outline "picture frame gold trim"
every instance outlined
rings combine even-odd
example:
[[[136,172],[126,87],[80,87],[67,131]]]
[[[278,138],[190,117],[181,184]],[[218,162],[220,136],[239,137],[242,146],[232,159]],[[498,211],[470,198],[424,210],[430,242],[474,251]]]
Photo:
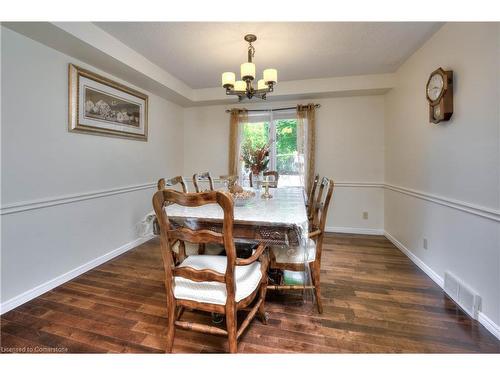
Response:
[[[147,141],[148,137],[148,96],[145,94],[105,77],[70,63],[68,67],[68,128],[69,132],[81,133],[122,138],[136,140]],[[85,77],[136,97],[144,101],[144,134],[133,134],[119,130],[105,129],[93,126],[81,124],[79,121],[79,81],[80,77]]]

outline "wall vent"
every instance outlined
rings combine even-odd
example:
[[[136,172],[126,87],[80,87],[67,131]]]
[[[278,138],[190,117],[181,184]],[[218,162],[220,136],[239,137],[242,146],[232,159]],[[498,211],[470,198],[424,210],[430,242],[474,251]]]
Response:
[[[447,294],[468,314],[473,318],[477,320],[478,316],[478,312],[480,307],[481,297],[472,289],[466,285],[454,275],[448,272],[445,272],[444,285],[444,289]]]

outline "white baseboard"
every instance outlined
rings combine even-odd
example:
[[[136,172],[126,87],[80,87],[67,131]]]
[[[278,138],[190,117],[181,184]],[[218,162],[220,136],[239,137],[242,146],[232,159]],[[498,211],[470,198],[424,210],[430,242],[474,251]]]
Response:
[[[411,260],[425,273],[442,289],[444,289],[444,282],[443,278],[434,271],[426,264],[419,258],[414,254],[405,246],[387,231],[384,232],[385,237],[390,241]],[[483,313],[479,312],[477,321],[481,324],[498,339],[500,340],[500,327],[495,323],[487,316]]]
[[[116,257],[153,238],[155,235],[149,235],[144,237],[139,238],[105,254],[61,275],[36,287],[10,299],[2,303],[0,309],[0,314],[2,314],[33,299],[78,276]]]
[[[384,230],[382,229],[363,228],[355,227],[326,227],[325,230],[327,232],[339,233],[356,234],[377,235],[384,235]]]
[[[478,321],[499,340],[500,340],[500,326],[493,322],[489,317],[485,315],[481,312],[479,312],[478,315]]]
[[[384,236],[388,239],[401,251],[409,258],[437,284],[442,288],[444,288],[444,279],[423,262],[422,260],[415,255],[406,247],[400,242],[396,238],[386,231],[384,231]]]

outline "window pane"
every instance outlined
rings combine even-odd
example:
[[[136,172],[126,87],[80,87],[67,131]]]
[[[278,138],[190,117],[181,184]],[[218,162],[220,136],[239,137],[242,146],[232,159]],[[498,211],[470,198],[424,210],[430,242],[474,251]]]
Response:
[[[272,126],[269,121],[250,122],[243,125],[241,145],[250,140],[252,144],[252,148],[262,147],[269,142],[269,140],[276,139],[270,148],[270,160],[268,169],[277,170],[280,176],[279,183],[279,187],[292,186],[303,186],[303,179],[300,174],[302,170],[300,166],[303,156],[298,154],[297,149],[297,120],[294,118],[285,119],[280,119],[274,120]],[[248,177],[249,169],[245,168],[243,160],[240,168],[240,172],[244,185],[248,184]]]
[[[269,140],[269,122],[256,122],[254,123],[248,123],[244,124],[243,130],[242,143],[249,138],[252,142],[253,147],[261,147],[266,144]]]
[[[301,179],[299,173],[299,160],[297,150],[297,119],[284,119],[275,121],[276,131],[276,168],[280,176],[279,185],[282,186],[301,186]]]

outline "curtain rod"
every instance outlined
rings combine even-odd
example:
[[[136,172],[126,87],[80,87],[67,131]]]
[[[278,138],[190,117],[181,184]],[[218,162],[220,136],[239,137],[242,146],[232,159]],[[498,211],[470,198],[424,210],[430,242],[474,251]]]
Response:
[[[248,112],[262,112],[275,111],[279,111],[296,109],[297,108],[295,105],[294,107],[290,107],[271,109],[250,109],[246,111]],[[319,108],[322,106],[319,104],[315,104],[315,108]],[[232,111],[228,109],[224,112],[229,113]]]

